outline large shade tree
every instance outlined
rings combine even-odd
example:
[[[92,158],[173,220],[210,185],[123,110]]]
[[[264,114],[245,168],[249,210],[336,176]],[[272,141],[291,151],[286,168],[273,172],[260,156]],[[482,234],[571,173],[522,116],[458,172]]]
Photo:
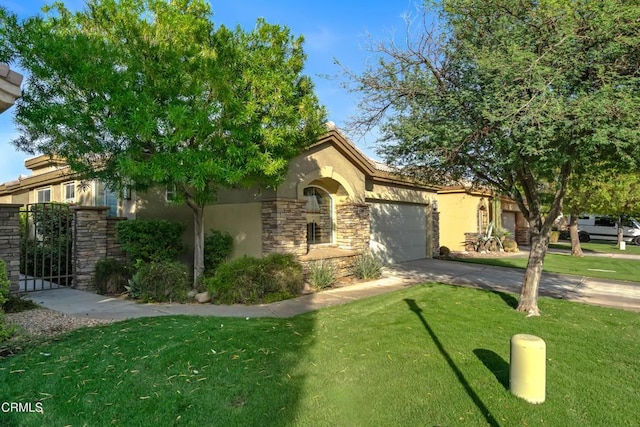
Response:
[[[380,152],[388,162],[421,179],[443,182],[472,182],[493,188],[510,196],[517,202],[530,226],[531,250],[517,309],[537,316],[538,287],[552,224],[561,212],[569,179],[576,166],[594,161],[606,168],[613,164],[627,168],[637,167],[640,156],[639,132],[640,94],[640,9],[635,1],[616,0],[588,1],[539,0],[534,2],[517,0],[443,0],[439,2],[427,2],[414,19],[408,18],[407,38],[401,42],[372,42],[370,47],[377,59],[361,73],[347,73],[347,87],[362,95],[360,113],[353,121],[354,128],[367,130],[379,125]],[[553,195],[549,210],[544,209],[543,183],[552,182]]]
[[[45,15],[19,21],[7,11],[3,11],[0,45],[8,46],[2,52],[13,57],[29,74],[16,114],[20,136],[12,142],[21,150],[52,154],[66,158],[72,169],[83,177],[102,180],[114,190],[123,191],[128,187],[144,190],[156,185],[175,186],[177,198],[193,209],[195,229],[194,284],[203,270],[204,211],[207,204],[214,202],[217,189],[257,185],[272,187],[278,185],[286,173],[288,161],[316,139],[323,131],[325,112],[318,102],[310,78],[302,74],[305,60],[302,37],[294,37],[286,27],[271,25],[260,19],[251,31],[214,26],[208,1],[200,0],[89,0],[84,10],[73,13],[59,3],[45,10]]]

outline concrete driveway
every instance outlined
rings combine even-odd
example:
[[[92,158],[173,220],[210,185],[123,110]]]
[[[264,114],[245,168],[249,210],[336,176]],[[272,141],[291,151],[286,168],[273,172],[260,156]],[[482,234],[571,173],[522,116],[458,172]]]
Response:
[[[436,281],[456,285],[514,293],[519,294],[524,276],[524,271],[519,269],[431,259],[425,259],[397,264],[388,268],[389,272],[395,277],[413,281]],[[547,273],[543,273],[539,289],[539,295],[599,305],[625,309],[640,312],[640,283],[591,278]]]

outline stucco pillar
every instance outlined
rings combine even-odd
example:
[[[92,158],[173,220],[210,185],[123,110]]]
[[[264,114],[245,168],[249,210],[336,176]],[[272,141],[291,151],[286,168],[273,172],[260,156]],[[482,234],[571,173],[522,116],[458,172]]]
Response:
[[[6,263],[7,275],[10,281],[10,293],[17,293],[19,289],[20,263],[20,209],[24,206],[20,204],[0,204],[0,258]]]
[[[97,262],[103,259],[107,256],[107,217],[108,207],[83,207],[80,206],[71,208],[75,211],[74,228],[74,247],[73,256],[74,280],[73,287],[77,289],[86,290],[93,290],[94,286],[93,281]]]

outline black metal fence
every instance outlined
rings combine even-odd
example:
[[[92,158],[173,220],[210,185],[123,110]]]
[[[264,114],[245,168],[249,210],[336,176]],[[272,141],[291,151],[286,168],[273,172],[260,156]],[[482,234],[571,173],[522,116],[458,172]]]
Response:
[[[20,221],[21,236],[20,247],[20,291],[31,291],[53,289],[63,286],[70,286],[73,281],[72,255],[73,251],[73,222],[74,214],[67,204],[49,203],[28,204],[21,212]]]

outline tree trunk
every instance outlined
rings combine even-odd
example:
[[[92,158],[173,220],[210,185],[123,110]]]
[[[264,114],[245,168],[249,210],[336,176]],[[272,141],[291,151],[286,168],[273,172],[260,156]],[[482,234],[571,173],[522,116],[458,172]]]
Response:
[[[569,226],[569,231],[571,243],[571,255],[580,257],[584,256],[580,243],[578,229],[578,215],[573,213],[572,213],[570,217]]]
[[[549,233],[534,232],[532,236],[530,253],[517,309],[517,311],[527,312],[531,316],[539,316],[540,312],[537,304],[539,284],[541,277],[543,267],[543,263],[549,243]]]
[[[622,216],[618,216],[617,227],[617,246],[620,247],[620,244],[623,240],[623,234],[624,232],[622,222]]]
[[[193,288],[195,289],[200,278],[204,271],[204,206],[196,205],[192,207],[194,214],[194,269]]]

